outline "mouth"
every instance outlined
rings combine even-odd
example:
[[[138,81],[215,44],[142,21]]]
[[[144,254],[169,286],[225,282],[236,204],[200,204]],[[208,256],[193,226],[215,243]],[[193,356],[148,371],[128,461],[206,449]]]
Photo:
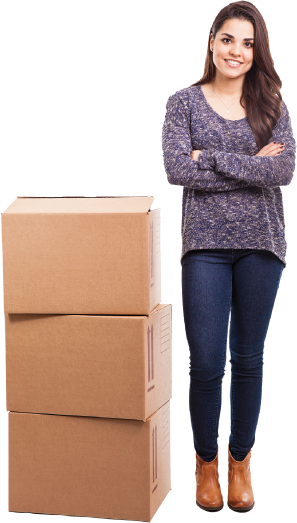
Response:
[[[243,63],[236,60],[228,59],[224,59],[225,62],[231,67],[239,67]]]

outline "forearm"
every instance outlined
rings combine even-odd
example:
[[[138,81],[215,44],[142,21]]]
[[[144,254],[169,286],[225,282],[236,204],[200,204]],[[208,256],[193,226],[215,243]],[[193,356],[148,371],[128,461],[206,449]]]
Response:
[[[234,153],[228,153],[220,151],[214,151],[204,150],[199,154],[198,165],[202,172],[206,169],[212,169],[225,179],[240,180],[259,187],[275,187],[283,185],[288,185],[292,179],[295,167],[295,157],[293,145],[287,147],[280,155],[274,156],[250,156]]]
[[[197,162],[186,155],[181,156],[165,155],[164,162],[165,170],[167,174],[167,178],[170,184],[183,186],[185,187],[202,191],[214,192],[229,191],[251,186],[251,183],[241,180],[236,180],[229,178],[223,176],[210,169],[199,169]]]
[[[191,158],[192,146],[190,137],[186,122],[182,120],[183,125],[178,125],[170,119],[167,112],[167,117],[163,126],[162,135],[162,146],[165,171],[167,175],[168,182],[174,185],[178,185],[202,191],[214,191],[212,192],[228,191],[252,185],[245,181],[229,179],[218,174],[211,168],[200,169],[197,161]],[[179,113],[176,111],[174,115],[176,117]]]
[[[295,160],[296,146],[291,126],[290,117],[286,106],[283,102],[281,117],[276,127],[273,131],[271,141],[285,142],[285,150],[276,156],[252,156],[236,153],[229,153],[212,149],[205,149],[200,152],[197,162],[191,158],[192,148],[192,140],[190,134],[190,118],[189,109],[177,95],[172,95],[165,106],[167,110],[162,132],[162,143],[165,169],[169,183],[176,185],[180,185],[194,189],[217,192],[226,191],[252,186],[264,187],[276,187],[289,184],[292,178],[295,167]]]

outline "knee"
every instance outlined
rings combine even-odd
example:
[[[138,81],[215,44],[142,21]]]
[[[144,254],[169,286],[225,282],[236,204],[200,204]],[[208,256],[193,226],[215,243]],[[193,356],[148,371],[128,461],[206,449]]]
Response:
[[[217,389],[220,385],[226,370],[220,369],[215,366],[211,366],[209,363],[204,365],[200,365],[199,367],[195,367],[191,366],[189,374],[190,374],[190,385],[193,390],[208,390],[208,391]]]
[[[230,347],[230,351],[231,357],[230,361],[233,371],[246,376],[249,375],[262,375],[263,361],[263,346],[254,347],[256,346],[248,347],[238,346],[234,347]]]

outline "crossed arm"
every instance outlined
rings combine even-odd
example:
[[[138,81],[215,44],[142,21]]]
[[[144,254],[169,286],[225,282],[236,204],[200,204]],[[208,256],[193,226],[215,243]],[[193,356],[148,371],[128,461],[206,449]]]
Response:
[[[285,147],[284,142],[279,143],[279,144],[275,141],[269,143],[260,150],[255,156],[275,156],[283,151]],[[198,162],[199,162],[200,152],[201,154],[202,150],[193,150],[190,156],[190,157]],[[200,161],[202,158],[201,156]]]
[[[252,156],[235,153],[227,153],[210,149],[202,150],[196,155],[197,151],[192,151],[191,140],[187,115],[183,103],[176,94],[169,97],[166,107],[166,116],[162,131],[162,144],[165,169],[169,183],[194,189],[214,192],[227,191],[251,186],[266,187],[276,187],[282,185],[288,185],[292,179],[295,166],[296,143],[293,136],[290,119],[287,107],[283,101],[282,113],[277,126],[273,131],[270,143],[259,151],[258,155]],[[285,147],[282,151],[274,141],[285,143]]]

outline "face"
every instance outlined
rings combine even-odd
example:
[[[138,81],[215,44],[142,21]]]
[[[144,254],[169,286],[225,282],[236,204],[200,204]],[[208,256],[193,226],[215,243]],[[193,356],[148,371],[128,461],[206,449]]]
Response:
[[[216,35],[215,40],[211,35],[210,48],[213,52],[213,61],[218,71],[223,75],[229,78],[236,78],[244,74],[252,67],[254,51],[253,49],[254,43],[254,28],[251,22],[246,20],[228,19],[223,25]]]

